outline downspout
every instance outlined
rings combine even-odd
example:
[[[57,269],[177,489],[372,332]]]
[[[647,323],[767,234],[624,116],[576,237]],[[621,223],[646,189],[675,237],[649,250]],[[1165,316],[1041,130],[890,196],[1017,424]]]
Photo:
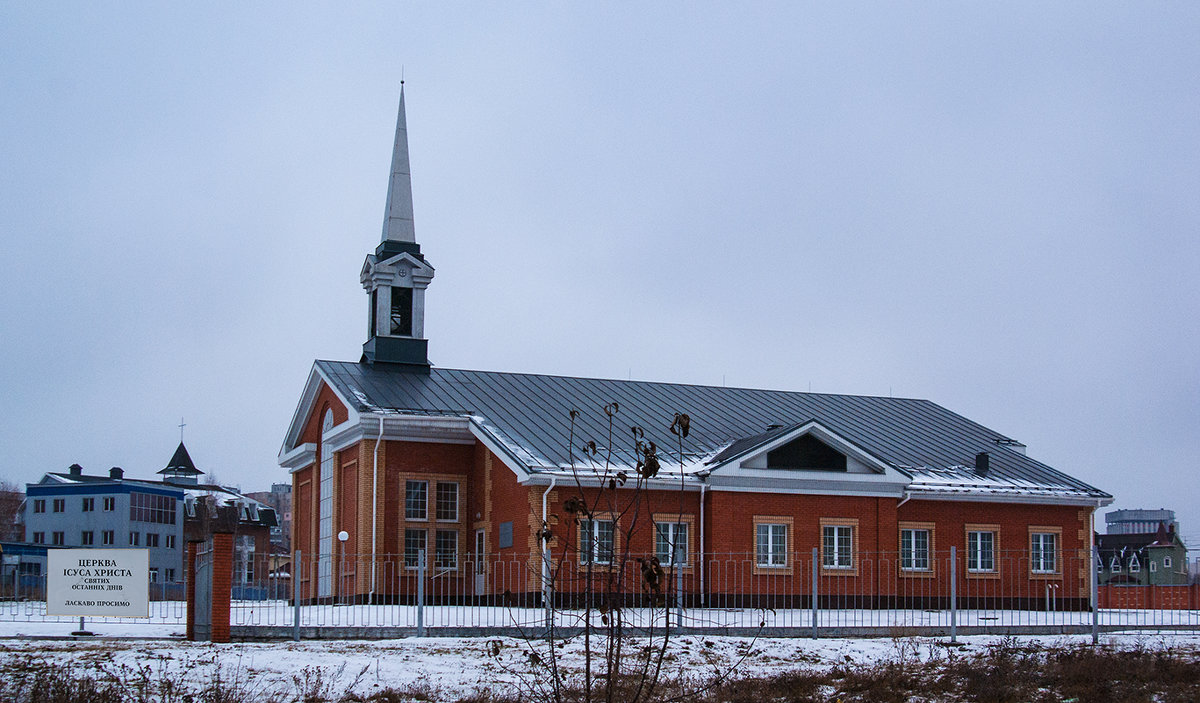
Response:
[[[380,414],[379,421],[379,431],[374,449],[373,460],[372,501],[371,559],[370,589],[367,602],[373,604],[376,587],[376,575],[377,561],[376,550],[377,528],[377,488],[378,466],[378,453],[383,433],[384,418]]]
[[[907,502],[911,499],[911,495],[906,489],[904,492],[904,497],[896,506],[897,510]]]
[[[542,554],[543,599],[548,608],[550,590],[550,561],[548,540],[545,536],[545,532],[548,528],[548,494],[555,488],[557,477],[552,476],[549,485],[542,495],[542,523],[543,533],[540,537],[541,542]]]
[[[707,486],[705,479],[707,477],[701,477],[699,514],[699,550],[697,558],[698,562],[699,586],[699,590],[702,604],[705,604],[705,542],[704,538],[705,534],[704,509],[705,511],[705,494]]]

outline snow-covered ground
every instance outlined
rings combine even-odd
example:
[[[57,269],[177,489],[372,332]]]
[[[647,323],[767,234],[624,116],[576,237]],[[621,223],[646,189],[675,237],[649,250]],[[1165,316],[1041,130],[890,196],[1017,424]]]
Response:
[[[155,678],[173,678],[198,688],[218,677],[258,690],[297,691],[301,686],[325,685],[338,694],[351,687],[363,695],[384,688],[428,687],[445,697],[465,696],[482,689],[503,691],[518,685],[521,671],[528,671],[528,660],[523,653],[533,646],[545,653],[545,644],[508,638],[434,638],[375,641],[325,641],[233,644],[225,645],[149,639],[31,639],[28,635],[52,635],[44,624],[32,632],[13,623],[0,623],[0,672],[21,666],[27,657],[47,658],[99,673],[130,678],[146,666]],[[788,669],[878,662],[890,659],[945,657],[948,650],[945,638],[811,639],[758,639],[723,637],[684,637],[673,640],[667,658],[670,673],[700,677],[735,667],[740,676],[774,675]],[[1200,654],[1200,635],[1103,635],[1102,643],[1119,647],[1171,648]],[[1090,642],[1087,636],[1009,637],[1006,641],[1031,646],[1068,646]],[[959,656],[980,651],[1002,640],[996,636],[960,637],[963,646],[955,650]],[[559,650],[562,665],[573,672],[582,670],[581,643],[573,642]],[[492,656],[497,642],[500,658]]]

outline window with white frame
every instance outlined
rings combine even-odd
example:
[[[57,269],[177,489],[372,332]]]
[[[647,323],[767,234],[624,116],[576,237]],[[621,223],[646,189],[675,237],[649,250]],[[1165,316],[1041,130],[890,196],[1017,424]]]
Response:
[[[103,497],[103,510],[106,512],[110,512],[115,511],[115,497]]]
[[[822,529],[822,566],[827,569],[853,569],[853,527],[849,525],[825,525]]]
[[[1162,562],[1164,568],[1171,568],[1173,564],[1172,558],[1169,556],[1164,556]]]
[[[1158,569],[1157,568],[1158,564],[1154,560],[1150,561],[1150,570],[1152,573],[1156,573]]]
[[[1132,573],[1136,573],[1140,572],[1140,562],[1135,553],[1131,558],[1129,564],[1129,571]]]
[[[458,484],[453,482],[438,482],[436,488],[436,520],[441,521],[458,521],[458,508],[459,498]]]
[[[435,534],[435,568],[451,570],[457,569],[458,557],[458,532],[454,530],[437,530]]]
[[[1115,556],[1111,559],[1110,566],[1110,571],[1114,573],[1120,573],[1122,570],[1122,566],[1119,557]]]
[[[662,522],[655,522],[655,553],[661,565],[668,566],[686,566],[688,550],[688,527],[687,523]],[[679,557],[678,563],[675,559],[677,553]]]
[[[102,532],[102,544],[105,546],[111,546],[115,544],[115,530],[106,530]]]
[[[995,571],[995,552],[996,536],[994,531],[969,531],[967,535],[967,564],[968,572],[986,573]]]
[[[778,523],[757,523],[756,528],[756,563],[758,567],[779,568],[787,566],[787,525]]]
[[[1033,573],[1042,574],[1048,574],[1057,573],[1057,555],[1058,551],[1057,544],[1058,534],[1047,532],[1033,532],[1031,536],[1030,568]]]
[[[427,536],[426,530],[422,529],[406,529],[404,539],[404,559],[406,568],[417,568],[420,562],[420,553],[427,548],[426,544]]]
[[[902,529],[900,533],[900,553],[901,569],[905,571],[930,571],[930,558],[931,540],[930,529]]]
[[[612,520],[589,519],[580,521],[580,564],[612,564],[615,548],[615,526]]]
[[[428,482],[423,480],[407,480],[405,494],[405,520],[426,520],[428,505]]]
[[[318,502],[318,545],[317,584],[319,596],[327,596],[332,594],[333,514],[334,498],[333,493],[334,451],[325,436],[334,428],[334,417],[331,409],[327,409],[323,415],[318,482],[319,495]]]

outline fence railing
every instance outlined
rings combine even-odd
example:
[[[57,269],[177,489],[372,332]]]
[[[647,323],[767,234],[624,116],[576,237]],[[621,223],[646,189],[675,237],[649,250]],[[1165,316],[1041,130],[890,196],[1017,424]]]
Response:
[[[654,566],[651,554],[614,556],[614,564],[552,552],[548,565],[539,554],[442,554],[234,556],[229,624],[242,636],[392,636],[398,634],[486,634],[498,632],[542,632],[550,626],[575,629],[590,620],[598,625],[616,612],[632,632],[668,626],[690,633],[787,635],[1078,632],[1135,629],[1200,631],[1200,585],[1125,585],[1092,587],[1094,560],[1077,552],[1032,560],[1028,551],[998,551],[985,555],[966,555],[954,548],[920,554],[876,551],[826,556],[819,550],[766,555],[750,553],[709,555],[701,562]],[[75,623],[77,618],[45,615],[45,576],[23,575],[12,590],[0,590],[0,621]],[[186,620],[185,584],[151,584],[150,618],[95,618],[97,622],[183,624]]]
[[[235,578],[232,627],[350,628],[349,634],[369,636],[370,628],[452,632],[511,630],[526,631],[578,627],[591,618],[596,625],[618,608],[623,622],[634,630],[667,625],[696,633],[815,635],[914,632],[957,634],[996,632],[1200,628],[1200,586],[1103,586],[1092,592],[1093,559],[1077,554],[1041,555],[1034,561],[1028,551],[1007,551],[968,556],[954,548],[920,554],[883,552],[825,555],[818,550],[780,555],[733,554],[711,555],[701,563],[652,566],[651,555],[628,555],[614,563],[580,561],[577,555],[552,555],[547,565],[538,554],[458,555],[447,554],[299,556],[272,569],[266,562],[248,565],[240,583]]]

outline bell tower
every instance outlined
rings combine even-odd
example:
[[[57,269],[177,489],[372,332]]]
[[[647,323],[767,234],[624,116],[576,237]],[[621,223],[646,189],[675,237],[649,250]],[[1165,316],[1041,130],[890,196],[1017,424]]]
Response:
[[[434,268],[425,260],[415,239],[411,182],[403,85],[402,81],[397,122],[381,242],[373,254],[367,256],[359,278],[369,297],[368,338],[363,347],[362,362],[394,364],[407,371],[428,374],[430,369],[423,323],[425,291],[435,274]]]

